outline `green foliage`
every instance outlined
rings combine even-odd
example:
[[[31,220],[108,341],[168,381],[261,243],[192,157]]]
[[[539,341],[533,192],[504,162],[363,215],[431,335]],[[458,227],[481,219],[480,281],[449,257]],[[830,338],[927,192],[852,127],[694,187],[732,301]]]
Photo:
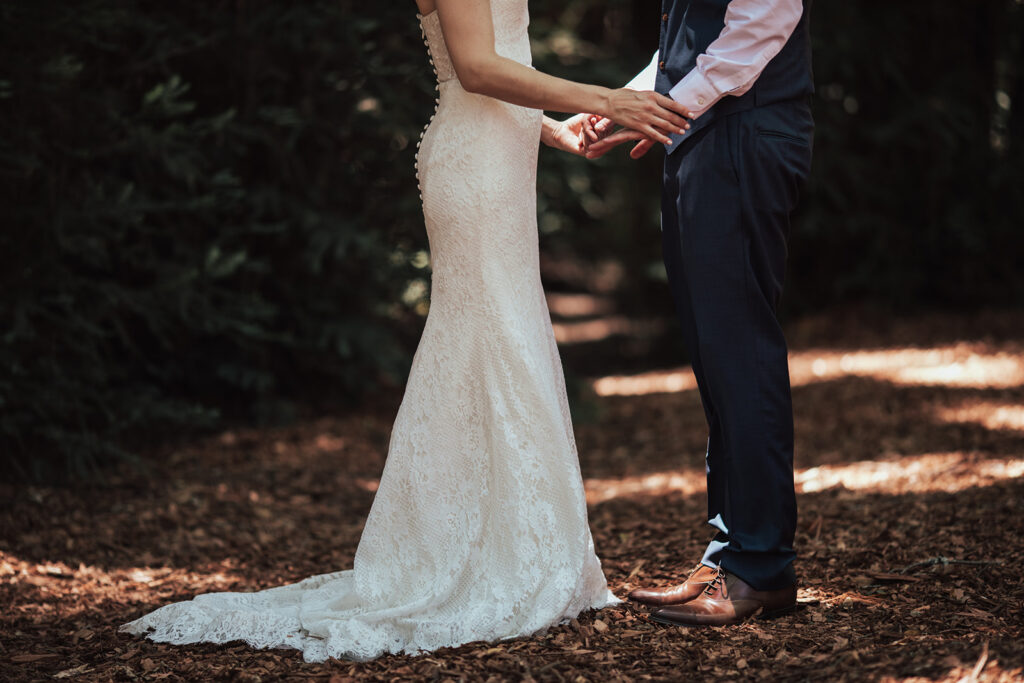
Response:
[[[817,90],[815,162],[803,212],[791,244],[792,295],[790,305],[799,309],[818,308],[841,300],[870,300],[903,310],[924,306],[1020,305],[1024,298],[1024,282],[1018,266],[1024,205],[1020,191],[1024,179],[1024,6],[1018,0],[987,0],[969,3],[931,3],[920,1],[872,10],[854,3],[816,3],[812,22]]]
[[[355,12],[351,3],[136,3],[96,0],[88,3],[18,2],[1,5],[3,146],[0,150],[4,228],[1,235],[0,440],[5,468],[25,477],[84,476],[109,457],[123,455],[120,445],[145,428],[149,442],[173,428],[210,424],[221,414],[270,421],[288,418],[298,401],[354,394],[383,373],[401,376],[408,351],[395,320],[401,318],[400,292],[413,274],[409,256],[424,245],[411,155],[433,87],[420,40],[407,11]]]
[[[386,376],[401,379],[422,320],[426,246],[413,166],[415,143],[432,110],[434,86],[411,3],[358,4],[349,0],[278,3],[261,0],[170,3],[120,0],[14,0],[0,4],[0,283],[0,467],[25,478],[86,477],[105,461],[227,417],[266,422],[286,420],[306,404],[354,397]],[[948,6],[920,1],[872,10],[851,3],[816,3],[814,19],[818,127],[814,174],[793,239],[788,307],[797,312],[851,299],[884,302],[902,307],[1020,302],[1024,287],[1017,265],[1024,171],[1024,8],[1018,0],[996,0]],[[619,151],[597,164],[545,150],[539,174],[540,226],[546,254],[570,253],[585,262],[616,260],[621,264],[620,297],[669,315],[660,267],[658,224],[660,154],[636,164]],[[619,85],[647,62],[659,39],[657,0],[534,0],[531,4],[535,65],[542,70],[588,82]]]

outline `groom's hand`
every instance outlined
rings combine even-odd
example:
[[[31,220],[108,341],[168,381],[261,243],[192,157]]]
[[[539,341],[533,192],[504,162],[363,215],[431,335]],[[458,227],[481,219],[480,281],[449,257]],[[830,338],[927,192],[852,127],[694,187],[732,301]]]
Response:
[[[634,136],[617,135],[610,143],[600,144],[613,134],[615,123],[610,118],[593,115],[588,115],[584,121],[582,133],[583,155],[590,159],[600,158],[615,146],[628,139],[635,139]],[[634,149],[635,158],[642,156],[653,144],[655,140],[648,140],[647,142],[643,142]],[[622,128],[619,132],[622,133],[630,129]],[[630,130],[630,133],[637,133]]]
[[[584,145],[587,146],[602,139],[608,135],[613,131],[615,124],[610,118],[593,115],[587,115],[583,122]]]
[[[584,125],[584,136],[586,140],[585,149],[585,156],[589,159],[596,159],[601,157],[616,146],[628,141],[639,140],[638,144],[634,146],[630,153],[631,158],[639,159],[649,151],[656,141],[651,139],[642,133],[634,130],[624,128],[610,134],[606,132],[602,134],[595,130],[598,135],[596,140],[590,137],[588,130]],[[611,131],[611,124],[606,129]]]

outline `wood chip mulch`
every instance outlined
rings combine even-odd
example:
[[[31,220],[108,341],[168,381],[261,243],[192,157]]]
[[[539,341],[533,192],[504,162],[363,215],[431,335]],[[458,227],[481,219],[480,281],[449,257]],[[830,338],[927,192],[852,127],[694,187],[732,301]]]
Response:
[[[1010,681],[1024,678],[1024,384],[1012,374],[1024,370],[1024,340],[935,335],[929,326],[907,331],[895,350],[866,339],[860,347],[823,339],[811,328],[795,331],[793,366],[798,448],[800,609],[793,616],[717,629],[670,629],[649,622],[643,608],[625,605],[590,614],[534,637],[499,643],[477,643],[415,657],[392,656],[366,663],[305,664],[295,650],[254,650],[243,644],[168,646],[115,632],[118,625],[169,602],[216,590],[251,591],[350,566],[382,466],[397,396],[356,414],[305,421],[289,428],[230,431],[185,447],[154,450],[155,477],[119,470],[107,484],[64,488],[0,486],[0,680],[150,681],[421,680],[433,681],[830,680]],[[613,592],[624,596],[633,586],[675,583],[696,562],[710,534],[703,524],[703,418],[695,390],[681,388],[593,396],[593,418],[576,428],[595,538]]]

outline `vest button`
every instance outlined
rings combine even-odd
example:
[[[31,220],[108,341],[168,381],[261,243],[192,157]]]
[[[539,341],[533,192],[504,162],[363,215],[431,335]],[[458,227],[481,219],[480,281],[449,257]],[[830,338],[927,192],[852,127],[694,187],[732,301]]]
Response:
[[[660,61],[659,64],[659,70],[663,72],[665,71],[665,61]]]

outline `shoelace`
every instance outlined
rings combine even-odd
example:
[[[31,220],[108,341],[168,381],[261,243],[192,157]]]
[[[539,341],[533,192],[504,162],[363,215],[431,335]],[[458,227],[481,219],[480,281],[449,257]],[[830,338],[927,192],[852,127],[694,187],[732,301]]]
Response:
[[[720,568],[718,568],[717,574],[707,585],[703,592],[705,595],[712,596],[719,584],[725,587],[726,577],[725,572]]]

